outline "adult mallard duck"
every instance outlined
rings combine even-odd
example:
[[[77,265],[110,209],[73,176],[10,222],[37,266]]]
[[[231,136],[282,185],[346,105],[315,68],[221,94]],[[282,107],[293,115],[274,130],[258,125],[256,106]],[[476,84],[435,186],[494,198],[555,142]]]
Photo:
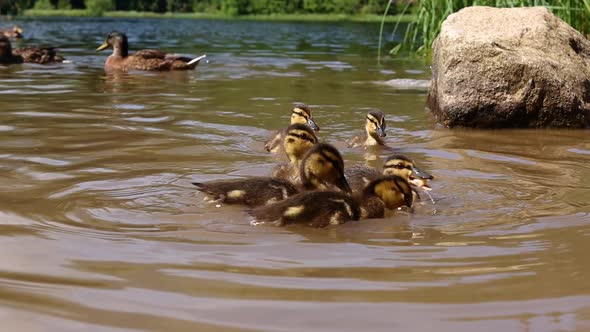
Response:
[[[0,35],[3,35],[7,37],[7,38],[11,38],[18,39],[23,37],[22,32],[23,34],[23,31],[21,27],[17,25],[16,25],[11,29],[0,29]]]
[[[104,43],[95,50],[101,51],[110,47],[114,51],[107,59],[103,68],[108,71],[113,70],[128,71],[132,70],[149,71],[191,70],[195,68],[198,64],[207,55],[203,55],[193,59],[176,54],[167,53],[157,50],[142,50],[138,51],[133,54],[129,54],[128,43],[127,37],[123,32],[113,31],[107,37]]]
[[[293,107],[290,119],[290,124],[304,124],[308,126],[315,131],[319,131],[320,129],[317,125],[313,119],[312,114],[311,108],[305,104],[299,103]],[[281,150],[282,146],[281,144],[285,130],[281,130],[274,133],[267,141],[264,146],[266,150],[272,153],[277,153]]]
[[[385,116],[383,112],[379,110],[371,110],[366,114],[365,131],[365,135],[356,136],[347,142],[349,147],[368,146],[377,146],[375,145],[383,146],[387,145],[382,138],[387,136],[385,132],[386,128]]]
[[[249,211],[257,222],[271,222],[279,226],[296,223],[301,223],[316,227],[322,227],[368,218],[380,218],[384,217],[386,209],[395,209],[405,205],[411,208],[413,201],[413,194],[409,183],[399,176],[383,176],[374,180],[360,193],[352,197],[342,192],[326,191],[317,191],[300,193],[279,202],[266,206],[258,207]]]
[[[300,171],[301,179],[301,186],[296,185],[287,180],[274,177],[256,177],[244,179],[237,179],[217,180],[206,182],[192,182],[198,190],[208,195],[216,202],[230,204],[241,204],[249,206],[256,206],[273,203],[287,198],[299,192],[307,190],[327,190],[335,187],[350,194],[350,188],[343,174],[343,161],[337,149],[328,144],[318,143],[303,158]]]
[[[36,63],[40,64],[57,63],[63,62],[65,59],[57,55],[54,48],[45,48],[33,47],[17,48],[13,49],[9,40],[6,36],[0,35],[0,63],[2,64],[29,63]]]

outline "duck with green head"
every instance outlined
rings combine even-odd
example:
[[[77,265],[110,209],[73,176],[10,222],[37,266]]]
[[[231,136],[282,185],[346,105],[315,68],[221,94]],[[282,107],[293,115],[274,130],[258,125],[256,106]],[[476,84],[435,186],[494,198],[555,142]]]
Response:
[[[138,51],[130,55],[127,36],[123,33],[118,31],[113,31],[108,35],[103,44],[96,49],[96,51],[101,51],[111,47],[114,51],[107,59],[104,66],[105,70],[126,71],[135,70],[146,71],[193,70],[206,55],[203,55],[193,59],[176,54],[166,53],[162,51],[149,49]]]

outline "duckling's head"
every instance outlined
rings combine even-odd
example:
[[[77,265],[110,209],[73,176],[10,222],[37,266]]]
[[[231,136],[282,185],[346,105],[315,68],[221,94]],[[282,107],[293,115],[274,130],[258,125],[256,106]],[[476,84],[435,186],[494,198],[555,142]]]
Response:
[[[16,38],[22,38],[22,35],[23,31],[21,27],[17,25],[15,25],[12,30],[15,37]]]
[[[103,44],[96,49],[97,52],[105,49],[110,47],[113,48],[113,55],[116,55],[126,57],[128,54],[128,44],[127,37],[123,32],[113,31],[108,35]]]
[[[311,128],[304,124],[295,123],[289,126],[286,130],[283,141],[283,147],[291,163],[297,163],[302,160],[306,152],[307,152],[319,141]]]
[[[379,110],[370,110],[367,114],[366,119],[366,123],[365,128],[368,136],[375,137],[385,137],[386,135],[385,131],[386,129],[385,116],[383,112]]]
[[[344,191],[350,193],[351,189],[344,175],[344,165],[343,160],[338,150],[330,144],[324,143],[317,143],[312,149],[307,152],[302,161],[300,172],[301,179],[303,186],[307,189],[330,189],[332,184]]]
[[[388,175],[386,176],[382,176],[370,182],[363,191],[363,195],[374,195],[380,198],[388,209],[395,209],[401,206],[405,205],[412,208],[413,200],[413,193],[410,185],[407,180],[399,176],[393,175]]]
[[[7,37],[2,34],[0,34],[0,57],[8,57],[12,56],[12,50],[10,41]]]
[[[394,155],[387,158],[384,164],[383,169],[383,175],[396,175],[401,177],[407,181],[414,184],[419,187],[428,187],[427,182],[428,180],[432,180],[435,177],[417,167],[415,163],[410,159],[405,156],[401,155]]]
[[[292,111],[291,118],[291,124],[299,123],[301,124],[305,124],[315,131],[319,131],[321,129],[317,125],[312,118],[312,113],[310,107],[301,103],[297,103],[294,107]]]

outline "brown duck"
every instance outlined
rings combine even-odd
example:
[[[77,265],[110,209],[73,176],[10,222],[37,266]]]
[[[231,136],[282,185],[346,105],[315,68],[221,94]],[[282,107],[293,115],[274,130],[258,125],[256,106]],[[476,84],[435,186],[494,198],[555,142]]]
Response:
[[[11,29],[0,29],[0,35],[3,35],[7,37],[7,38],[11,38],[18,39],[23,37],[22,32],[23,34],[23,32],[22,28],[16,25]]]
[[[14,64],[26,62],[27,63],[36,63],[40,64],[59,63],[64,62],[64,58],[56,54],[55,48],[49,48],[29,47],[12,49],[11,43],[7,37],[3,35],[0,35],[0,64]]]
[[[107,37],[104,43],[95,50],[100,51],[108,48],[112,48],[113,52],[107,59],[104,66],[105,70],[114,70],[127,71],[131,70],[150,71],[190,70],[194,69],[198,64],[207,55],[202,55],[193,59],[179,55],[167,53],[157,50],[142,50],[138,51],[133,54],[129,54],[127,36],[123,33],[116,31],[112,31]]]

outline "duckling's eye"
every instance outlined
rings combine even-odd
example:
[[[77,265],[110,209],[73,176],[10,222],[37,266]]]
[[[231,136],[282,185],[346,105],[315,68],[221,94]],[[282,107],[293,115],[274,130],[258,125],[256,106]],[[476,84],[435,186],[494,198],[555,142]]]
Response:
[[[397,169],[406,169],[410,170],[413,168],[409,165],[405,165],[401,163],[397,163],[399,164],[395,164],[393,167]]]
[[[302,113],[298,112],[293,112],[293,114],[295,114],[301,117],[302,117],[307,120],[309,118]]]

